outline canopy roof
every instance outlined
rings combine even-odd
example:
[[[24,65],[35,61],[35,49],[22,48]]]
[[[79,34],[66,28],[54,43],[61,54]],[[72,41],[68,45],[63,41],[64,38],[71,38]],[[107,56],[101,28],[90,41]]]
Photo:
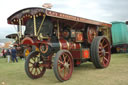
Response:
[[[24,25],[25,25],[25,24],[27,20],[28,19],[33,17],[34,14],[36,17],[47,15],[45,16],[49,16],[53,18],[56,17],[54,18],[59,18],[68,20],[72,21],[85,23],[90,24],[99,25],[100,26],[104,26],[111,27],[111,24],[106,23],[92,20],[84,18],[79,17],[66,14],[53,11],[42,8],[37,7],[33,7],[31,8],[26,8],[19,11],[11,15],[7,20],[8,20],[8,24],[11,24],[18,25],[20,20],[21,20],[21,24]]]
[[[15,34],[10,34],[5,37],[7,38],[14,39],[19,35]]]

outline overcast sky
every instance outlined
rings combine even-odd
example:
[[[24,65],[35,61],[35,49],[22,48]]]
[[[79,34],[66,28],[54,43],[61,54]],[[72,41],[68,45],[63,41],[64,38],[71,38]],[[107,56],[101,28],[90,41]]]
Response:
[[[127,11],[128,5],[128,0],[2,0],[0,3],[0,38],[5,38],[5,35],[16,32],[16,29],[12,26],[7,24],[7,19],[10,15],[19,10],[24,8],[31,7],[43,7],[41,6],[45,3],[51,3],[53,6],[51,10],[52,10],[65,13],[68,14],[82,17],[95,20],[107,22],[118,21],[124,21],[128,20],[128,9]]]

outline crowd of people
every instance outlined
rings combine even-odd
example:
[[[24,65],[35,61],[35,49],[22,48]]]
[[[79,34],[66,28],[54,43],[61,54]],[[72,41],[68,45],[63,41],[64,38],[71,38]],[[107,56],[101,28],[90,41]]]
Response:
[[[18,60],[16,54],[17,53],[15,47],[11,47],[5,51],[5,49],[2,50],[3,57],[6,58],[7,56],[7,59],[8,63],[12,61],[13,62],[18,62]]]

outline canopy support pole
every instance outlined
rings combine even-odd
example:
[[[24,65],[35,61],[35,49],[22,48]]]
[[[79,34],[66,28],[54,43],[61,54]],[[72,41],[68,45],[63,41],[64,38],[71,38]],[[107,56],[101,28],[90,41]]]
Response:
[[[33,19],[34,27],[34,35],[37,36],[37,32],[36,23],[36,17],[37,16],[33,15]]]
[[[59,24],[59,20],[57,20],[57,25],[58,35],[58,39],[60,39],[60,29]]]
[[[44,22],[46,15],[43,15],[43,18],[38,31],[37,34],[38,36],[39,34],[39,33]],[[42,27],[42,29],[43,29],[43,28]]]
[[[18,30],[19,41],[19,45],[20,43],[20,39],[22,35],[22,31],[21,24],[21,19],[19,19],[19,24],[17,32]]]

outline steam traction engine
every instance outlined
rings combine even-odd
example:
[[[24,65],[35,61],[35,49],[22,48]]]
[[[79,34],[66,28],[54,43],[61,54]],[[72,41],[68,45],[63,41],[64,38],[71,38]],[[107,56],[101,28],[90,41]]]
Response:
[[[88,61],[93,62],[94,66],[97,68],[104,68],[108,66],[110,62],[111,55],[110,50],[110,43],[109,36],[107,36],[99,29],[106,28],[104,29],[108,29],[112,26],[109,24],[105,23],[91,20],[78,17],[65,14],[56,12],[55,11],[47,10],[43,8],[26,8],[15,13],[8,18],[8,24],[18,25],[18,38],[20,42],[20,45],[27,46],[31,46],[33,50],[28,56],[25,63],[25,69],[26,73],[30,78],[35,79],[42,77],[47,69],[49,69],[53,68],[56,78],[60,81],[64,81],[69,80],[71,76],[74,68],[74,66],[78,66],[82,63]],[[24,31],[22,28],[22,26],[26,27]]]

